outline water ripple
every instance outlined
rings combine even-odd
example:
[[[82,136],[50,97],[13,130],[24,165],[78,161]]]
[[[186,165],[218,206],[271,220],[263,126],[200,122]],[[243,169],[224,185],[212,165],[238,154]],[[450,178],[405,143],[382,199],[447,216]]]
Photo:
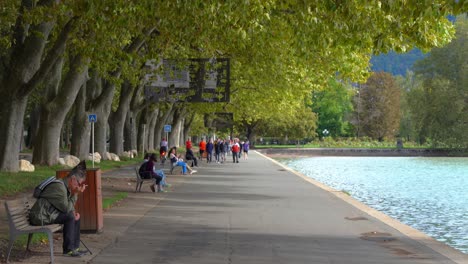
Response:
[[[312,157],[314,158],[282,159],[280,161],[290,167],[335,189],[347,191],[355,198],[368,205],[410,226],[419,230],[440,241],[468,254],[468,190],[468,158],[398,157]]]

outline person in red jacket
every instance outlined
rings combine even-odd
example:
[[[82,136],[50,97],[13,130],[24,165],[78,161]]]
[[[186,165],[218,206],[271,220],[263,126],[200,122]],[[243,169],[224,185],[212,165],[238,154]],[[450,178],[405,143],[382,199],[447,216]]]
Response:
[[[233,163],[239,163],[239,158],[240,148],[239,141],[236,137],[236,140],[235,138],[231,147],[231,150],[233,158]]]
[[[186,147],[186,150],[188,150],[192,148],[192,143],[190,138],[189,137],[185,143]]]
[[[206,142],[203,138],[199,144],[199,150],[200,156],[200,160],[203,160],[203,156],[206,150]]]

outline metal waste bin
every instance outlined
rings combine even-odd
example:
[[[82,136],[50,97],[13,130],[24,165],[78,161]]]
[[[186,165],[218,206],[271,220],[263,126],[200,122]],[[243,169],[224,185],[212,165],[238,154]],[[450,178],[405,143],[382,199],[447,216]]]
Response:
[[[102,200],[101,177],[101,170],[98,168],[87,169],[87,174],[86,181],[83,183],[88,185],[84,192],[79,194],[78,200],[75,206],[75,210],[80,214],[81,218],[80,227],[82,231],[93,233],[101,233],[103,228],[103,219]],[[64,178],[68,175],[71,170],[59,170],[55,172],[57,178]]]

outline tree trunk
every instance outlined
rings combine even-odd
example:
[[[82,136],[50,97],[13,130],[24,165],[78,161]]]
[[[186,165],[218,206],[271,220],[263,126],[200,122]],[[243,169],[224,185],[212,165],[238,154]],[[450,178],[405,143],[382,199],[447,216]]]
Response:
[[[191,126],[195,118],[195,114],[193,113],[191,113],[189,117],[185,118],[184,123],[184,132],[183,136],[182,141],[185,141],[181,144],[185,144],[184,142],[189,138],[191,129]]]
[[[53,76],[48,89],[47,102],[42,109],[40,125],[37,143],[34,149],[33,156],[33,164],[54,165],[58,163],[60,145],[59,142],[61,130],[66,116],[72,106],[81,87],[86,80],[88,60],[78,55],[72,61],[68,72],[64,81],[59,90],[56,89],[61,79],[60,77],[63,64],[60,59],[52,72]],[[57,81],[56,85],[53,81]]]
[[[154,151],[156,149],[155,146],[155,142],[154,138],[155,134],[155,128],[158,118],[159,113],[159,109],[157,108],[151,112],[151,113],[149,117],[149,122],[147,136],[148,134],[148,148],[150,151]]]
[[[2,108],[1,115],[2,115],[0,129],[0,170],[14,172],[18,171],[19,167],[19,149],[23,126],[23,119],[27,103],[27,97],[23,97],[21,98],[10,98],[9,101],[4,104]]]
[[[179,144],[180,146],[184,146],[185,144],[184,136],[185,132],[185,122],[186,118],[185,117],[181,119],[180,123],[179,140]]]
[[[39,125],[41,109],[40,105],[37,105],[37,106],[33,108],[30,114],[29,123],[28,134],[28,138],[27,142],[26,142],[29,148],[32,149],[34,145],[35,140],[37,136]]]
[[[154,138],[154,143],[155,147],[159,148],[161,142],[162,134],[163,133],[162,130],[166,121],[167,120],[163,120],[163,119],[170,110],[163,111],[160,107],[153,132]],[[166,138],[165,134],[164,137],[165,138]]]
[[[138,125],[138,131],[137,140],[138,152],[142,153],[142,154],[146,153],[147,144],[146,137],[146,125],[147,121],[146,120],[148,111],[147,107],[145,108],[144,108],[140,115]]]
[[[154,137],[155,145],[159,147],[161,140],[163,132],[164,125],[168,123],[168,119],[172,116],[175,110],[174,104],[170,104],[167,109],[163,111],[160,107],[160,109],[157,121],[155,126],[154,133]],[[172,141],[167,143],[172,144]],[[170,140],[167,137],[166,140]]]
[[[120,155],[123,153],[124,129],[125,121],[127,113],[130,107],[131,96],[133,92],[133,87],[129,81],[125,81],[121,88],[119,104],[118,108],[115,112],[111,112],[109,117],[110,137],[110,152]]]
[[[107,138],[108,118],[111,110],[112,102],[113,97],[108,97],[103,104],[98,106],[94,110],[94,112],[97,116],[97,122],[94,124],[95,128],[95,151],[99,152],[103,158],[103,159],[107,159],[106,153],[107,151]]]
[[[19,168],[19,155],[21,140],[23,133],[23,120],[27,104],[27,100],[30,93],[35,86],[30,86],[30,81],[35,77],[37,72],[41,70],[41,60],[49,34],[53,27],[54,23],[43,23],[36,26],[31,26],[31,30],[36,34],[28,34],[25,29],[24,25],[18,26],[16,34],[21,35],[14,44],[10,55],[12,59],[8,61],[3,61],[6,57],[1,58],[3,63],[7,64],[4,71],[0,77],[0,98],[2,98],[2,102],[0,110],[0,171],[7,171],[16,172]]]
[[[136,125],[135,127],[136,120],[134,116],[135,114],[134,112],[130,110],[127,114],[124,127],[124,150],[126,151],[135,150],[137,149],[136,144]]]
[[[87,119],[86,108],[86,93],[87,87],[85,83],[81,89],[75,101],[75,114],[73,119],[72,130],[72,136],[71,143],[70,154],[75,156],[82,160],[87,158],[89,151],[91,130],[91,126]]]
[[[181,122],[184,117],[185,110],[185,106],[180,106],[182,107],[177,108],[173,115],[172,128],[172,130],[169,136],[170,137],[169,141],[170,143],[171,141],[174,146],[179,147],[180,133]]]
[[[71,127],[71,123],[67,121],[65,121],[64,126],[64,127],[61,134],[62,136],[61,144],[60,148],[68,149],[68,153],[70,150],[71,142],[70,133]],[[66,118],[66,120],[70,119],[68,118]]]
[[[106,153],[107,151],[107,127],[108,119],[115,90],[115,86],[111,83],[102,80],[96,71],[92,71],[90,79],[86,83],[86,88],[84,92],[85,96],[85,107],[82,106],[76,109],[76,116],[74,123],[74,127],[83,128],[83,125],[88,126],[81,132],[86,134],[73,133],[73,137],[76,138],[73,145],[79,145],[81,154],[87,156],[90,151],[90,143],[91,127],[88,121],[88,114],[96,114],[97,120],[94,126],[94,136],[95,152],[99,152],[104,160],[107,159]],[[120,76],[120,72],[117,71],[112,74],[116,79]],[[78,154],[76,151],[74,155]]]
[[[133,92],[132,98],[130,104],[130,109],[127,114],[125,126],[125,144],[124,146],[126,150],[138,150],[138,143],[137,139],[138,133],[137,129],[138,125],[138,117],[140,113],[148,104],[142,95],[143,93],[144,85],[139,85]]]

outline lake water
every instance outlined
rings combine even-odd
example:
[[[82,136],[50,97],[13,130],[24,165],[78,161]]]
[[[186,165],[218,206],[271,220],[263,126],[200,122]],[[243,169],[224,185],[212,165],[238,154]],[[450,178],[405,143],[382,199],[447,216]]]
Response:
[[[335,189],[348,192],[351,196],[367,205],[427,234],[432,237],[461,251],[468,255],[468,158],[400,157],[314,157],[310,158],[286,159],[280,160],[283,164]]]

